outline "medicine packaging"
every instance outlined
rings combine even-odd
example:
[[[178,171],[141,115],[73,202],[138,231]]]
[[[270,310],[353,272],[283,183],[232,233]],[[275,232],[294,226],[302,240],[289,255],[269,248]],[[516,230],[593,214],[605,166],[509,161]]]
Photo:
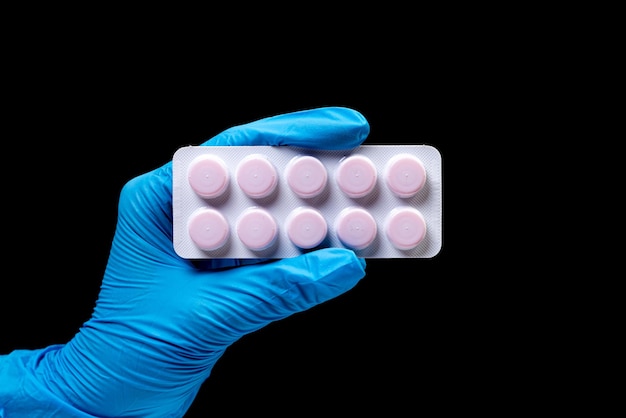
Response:
[[[339,247],[353,249],[358,256],[368,258],[431,258],[440,251],[442,244],[442,167],[440,151],[429,145],[363,145],[349,150],[318,150],[284,146],[187,146],[176,150],[173,159],[173,244],[178,256],[189,259],[226,258],[287,258],[320,248]]]

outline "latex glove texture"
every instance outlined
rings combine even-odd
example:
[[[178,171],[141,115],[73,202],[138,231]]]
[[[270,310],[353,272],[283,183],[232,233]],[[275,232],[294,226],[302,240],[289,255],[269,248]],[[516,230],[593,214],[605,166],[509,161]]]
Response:
[[[269,324],[333,298],[353,288],[365,274],[365,262],[348,249],[330,248],[315,251],[293,258],[247,264],[239,260],[206,261],[200,266],[177,256],[172,246],[172,161],[161,167],[130,180],[121,191],[116,229],[100,292],[92,316],[68,343],[33,351],[19,350],[0,358],[0,416],[47,416],[182,417],[215,364],[229,346],[243,336]],[[369,125],[361,114],[351,109],[339,107],[326,107],[273,116],[226,130],[201,145],[278,145],[322,149],[348,149],[360,145],[369,134]]]

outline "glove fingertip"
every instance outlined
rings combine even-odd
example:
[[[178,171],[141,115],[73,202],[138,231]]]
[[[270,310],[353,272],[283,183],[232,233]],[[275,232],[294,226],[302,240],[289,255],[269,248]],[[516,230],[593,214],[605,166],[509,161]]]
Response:
[[[356,285],[365,275],[366,262],[364,258],[360,258],[351,250],[343,248],[325,248],[305,254],[299,257],[281,261],[291,272],[293,282],[299,284],[301,290],[309,286],[317,292],[321,300],[325,300],[343,293]]]

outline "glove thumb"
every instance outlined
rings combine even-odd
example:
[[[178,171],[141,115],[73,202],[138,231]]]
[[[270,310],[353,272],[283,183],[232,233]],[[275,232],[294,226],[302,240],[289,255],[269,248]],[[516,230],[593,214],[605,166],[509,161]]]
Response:
[[[223,344],[228,345],[242,336],[259,329],[272,322],[303,311],[340,295],[354,287],[365,275],[365,259],[357,257],[353,251],[341,248],[326,248],[291,258],[287,258],[272,262],[241,267],[211,274],[216,277],[212,280],[211,291],[207,296],[220,299],[207,301],[206,308],[211,310],[209,317],[221,317]],[[229,302],[225,303],[225,295],[228,295]]]

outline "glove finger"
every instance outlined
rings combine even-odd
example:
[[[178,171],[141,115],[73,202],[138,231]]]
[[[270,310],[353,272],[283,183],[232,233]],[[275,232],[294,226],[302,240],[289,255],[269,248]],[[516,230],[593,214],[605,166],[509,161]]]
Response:
[[[355,110],[343,107],[324,107],[277,115],[227,129],[201,145],[219,146],[268,145],[275,146],[284,145],[307,148],[328,150],[351,149],[361,144],[369,134],[370,129],[369,124],[363,115]]]
[[[206,312],[205,323],[210,324],[220,323],[219,332],[208,333],[214,339],[223,336],[223,344],[228,345],[242,336],[259,329],[272,322],[306,310],[314,306],[338,296],[354,287],[365,275],[365,259],[357,257],[353,251],[341,248],[325,248],[296,257],[279,260],[270,263],[251,265],[239,268],[210,273],[210,280],[203,281]]]

